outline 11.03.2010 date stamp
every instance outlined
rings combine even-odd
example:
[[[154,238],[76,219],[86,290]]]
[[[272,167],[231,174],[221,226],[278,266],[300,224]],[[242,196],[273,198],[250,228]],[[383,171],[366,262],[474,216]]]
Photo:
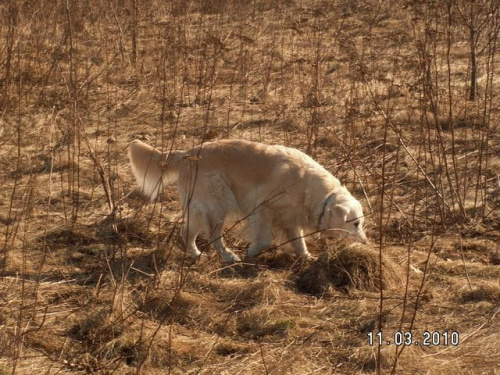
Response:
[[[410,331],[397,331],[390,335],[385,334],[381,331],[376,333],[372,332],[368,332],[368,344],[371,346],[387,346],[391,345],[402,346],[411,346],[411,345],[428,347],[433,346],[459,346],[460,336],[457,331],[425,331],[421,334],[415,335]]]

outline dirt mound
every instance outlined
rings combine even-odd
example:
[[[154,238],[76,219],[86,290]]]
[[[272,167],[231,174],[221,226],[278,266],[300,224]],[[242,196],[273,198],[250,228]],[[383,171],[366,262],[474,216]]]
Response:
[[[296,285],[299,291],[315,295],[327,293],[331,287],[345,291],[352,289],[375,291],[380,286],[379,265],[379,253],[369,246],[358,243],[349,243],[340,242],[336,244],[328,246],[319,257],[302,271],[296,281]],[[384,256],[382,261],[383,271],[383,277],[382,284],[384,289],[394,286],[400,281],[400,271],[398,266],[391,260]]]

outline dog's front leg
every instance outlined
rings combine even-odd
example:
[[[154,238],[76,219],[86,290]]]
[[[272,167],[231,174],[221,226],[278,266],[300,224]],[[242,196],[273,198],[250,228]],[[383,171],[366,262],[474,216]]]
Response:
[[[214,241],[215,246],[224,261],[225,262],[230,265],[239,262],[241,262],[241,260],[234,252],[230,250],[225,246],[221,237],[220,238]]]
[[[261,212],[250,219],[250,224],[252,240],[251,244],[247,252],[247,256],[250,258],[253,258],[257,256],[263,251],[270,247],[272,243],[272,217]]]
[[[304,237],[303,230],[297,227],[288,228],[284,230],[291,244],[296,255],[300,257],[309,258],[313,256],[308,252]]]

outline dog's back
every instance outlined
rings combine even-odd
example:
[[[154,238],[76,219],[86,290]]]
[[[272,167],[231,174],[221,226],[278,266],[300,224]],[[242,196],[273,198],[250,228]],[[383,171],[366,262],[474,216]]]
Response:
[[[241,140],[221,140],[207,143],[186,152],[196,164],[196,168],[181,166],[179,178],[182,181],[193,180],[193,173],[196,173],[197,184],[202,184],[205,176],[220,176],[227,184],[244,214],[248,214],[258,206],[268,207],[280,213],[276,216],[276,220],[306,220],[311,213],[317,200],[327,196],[331,191],[341,186],[339,181],[310,157],[298,150],[282,146],[275,146]],[[199,194],[211,194],[208,190],[203,193],[200,189]]]
[[[300,182],[299,180],[305,177],[316,180],[318,184],[327,183],[329,189],[341,184],[335,178],[318,163],[307,155],[296,149],[275,145],[269,145],[241,140],[218,140],[220,141],[208,142],[185,153],[198,162],[198,171],[224,173],[231,182],[236,185],[256,186],[277,184],[281,186],[289,184],[293,185]]]

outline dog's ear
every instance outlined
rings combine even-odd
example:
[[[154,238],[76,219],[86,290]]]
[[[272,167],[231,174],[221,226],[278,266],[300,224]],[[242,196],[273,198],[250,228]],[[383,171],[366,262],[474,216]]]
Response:
[[[347,216],[349,212],[349,208],[344,205],[338,204],[333,207],[333,209],[335,214],[345,223],[347,219]]]

